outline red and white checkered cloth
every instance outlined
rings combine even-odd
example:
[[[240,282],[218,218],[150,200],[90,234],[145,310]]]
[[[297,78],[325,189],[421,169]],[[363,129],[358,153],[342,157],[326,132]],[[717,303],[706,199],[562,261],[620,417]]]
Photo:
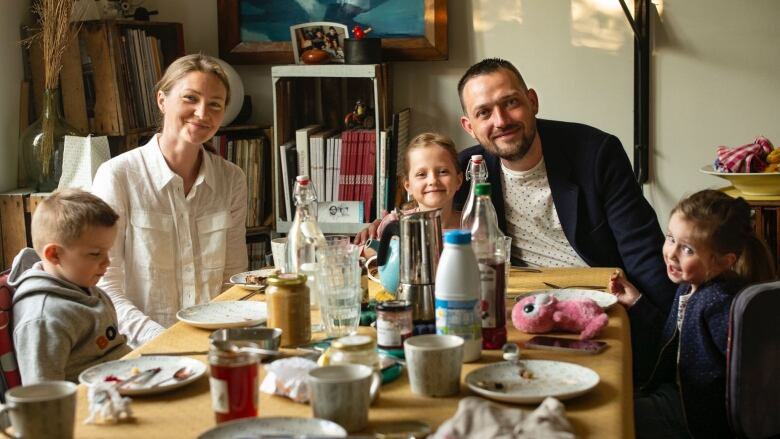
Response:
[[[723,146],[717,147],[717,159],[715,160],[714,167],[716,171],[727,173],[737,173],[760,172],[767,166],[766,157],[773,149],[772,143],[766,137],[760,136],[755,139],[753,143],[733,148]]]

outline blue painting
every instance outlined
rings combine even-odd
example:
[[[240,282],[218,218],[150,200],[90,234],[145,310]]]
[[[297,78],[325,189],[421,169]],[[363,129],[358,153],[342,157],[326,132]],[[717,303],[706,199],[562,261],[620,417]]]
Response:
[[[378,38],[412,38],[425,36],[425,24],[424,20],[425,0],[240,0],[240,26],[241,42],[277,42],[290,41],[290,26],[310,22],[326,21],[344,24],[351,30],[356,24],[364,28],[372,27],[372,31],[368,36]]]

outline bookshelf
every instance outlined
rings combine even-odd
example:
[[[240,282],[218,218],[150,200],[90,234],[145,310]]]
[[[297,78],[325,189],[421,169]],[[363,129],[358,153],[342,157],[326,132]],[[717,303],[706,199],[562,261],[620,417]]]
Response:
[[[345,115],[354,110],[356,101],[361,100],[365,105],[368,117],[374,117],[374,128],[361,130],[367,137],[362,144],[353,150],[355,159],[372,161],[370,175],[364,173],[362,182],[366,185],[363,200],[371,199],[370,204],[362,200],[363,210],[370,212],[359,221],[339,222],[319,222],[323,232],[353,234],[358,232],[366,226],[366,219],[370,221],[377,217],[385,205],[382,194],[378,193],[377,184],[383,163],[385,172],[394,171],[395,159],[388,156],[381,160],[382,140],[387,138],[386,131],[389,126],[390,102],[388,91],[389,76],[387,66],[383,64],[361,65],[330,64],[326,65],[292,65],[274,66],[271,70],[273,97],[274,134],[273,141],[273,186],[274,200],[273,207],[277,233],[288,233],[295,210],[290,204],[291,182],[297,174],[287,169],[287,180],[285,181],[282,151],[289,152],[286,148],[295,147],[300,158],[300,147],[308,149],[310,145],[298,136],[299,132],[313,125],[318,125],[321,133],[326,130],[332,136],[346,140]],[[354,198],[343,198],[335,187],[330,194],[330,201],[359,201]],[[346,166],[339,152],[331,157],[335,166]],[[367,145],[373,148],[373,158],[366,154],[369,149],[360,149]],[[325,191],[318,190],[318,197],[321,202],[325,200]],[[341,178],[334,169],[334,185]],[[317,182],[309,169],[308,173]],[[291,164],[284,164],[289,169]]]
[[[160,76],[171,62],[184,54],[183,32],[181,23],[122,20],[95,20],[80,22],[79,38],[72,43],[63,57],[63,66],[60,76],[60,86],[64,116],[68,123],[83,134],[104,135],[110,137],[113,156],[138,146],[144,138],[155,132],[157,123],[157,109],[152,90]],[[31,91],[32,109],[29,120],[35,120],[40,113],[40,104],[44,86],[42,57],[40,45],[32,45],[27,56],[27,78]]]

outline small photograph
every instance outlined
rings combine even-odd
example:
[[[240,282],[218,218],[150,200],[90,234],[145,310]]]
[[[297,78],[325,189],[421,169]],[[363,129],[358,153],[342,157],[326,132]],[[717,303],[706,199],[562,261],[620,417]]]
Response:
[[[344,41],[348,36],[348,31],[346,26],[338,23],[330,22],[311,22],[290,26],[290,30],[294,55],[296,64],[303,64],[304,56],[305,52],[316,49],[326,52],[328,56],[328,62],[333,63],[344,63],[344,50],[343,52]],[[310,58],[318,59],[325,56],[319,54]]]

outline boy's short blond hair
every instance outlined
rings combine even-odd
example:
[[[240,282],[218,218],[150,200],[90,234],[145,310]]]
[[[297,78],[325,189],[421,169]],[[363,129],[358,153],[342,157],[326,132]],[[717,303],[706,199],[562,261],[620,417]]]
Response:
[[[116,213],[108,204],[98,197],[82,190],[74,189],[67,189],[56,191],[39,204],[33,215],[31,223],[31,232],[34,250],[40,255],[44,246],[50,243],[57,243],[61,245],[68,245],[79,239],[85,228],[91,226],[111,227],[115,225],[119,217]]]

